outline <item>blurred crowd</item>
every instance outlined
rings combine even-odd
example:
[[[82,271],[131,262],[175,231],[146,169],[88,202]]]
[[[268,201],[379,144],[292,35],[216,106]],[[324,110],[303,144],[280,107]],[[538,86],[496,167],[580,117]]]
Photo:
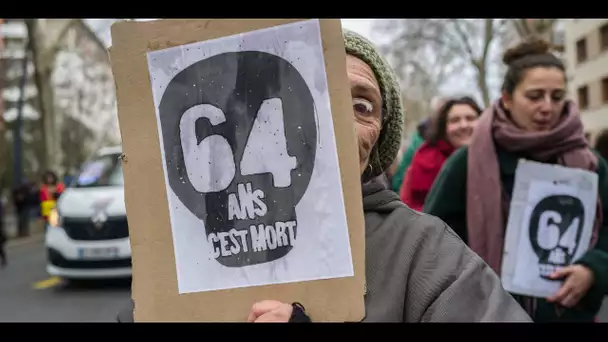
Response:
[[[52,208],[65,189],[65,180],[69,182],[69,178],[62,180],[52,171],[48,171],[43,174],[40,183],[25,180],[13,188],[7,201],[0,198],[0,231],[0,266],[6,266],[7,260],[4,246],[8,239],[8,234],[6,224],[7,208],[11,205],[16,221],[16,237],[21,238],[29,236],[32,225],[38,223],[44,225]]]

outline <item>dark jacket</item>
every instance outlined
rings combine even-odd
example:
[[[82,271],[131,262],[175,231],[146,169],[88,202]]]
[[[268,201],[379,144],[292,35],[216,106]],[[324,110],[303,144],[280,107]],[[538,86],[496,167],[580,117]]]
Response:
[[[584,255],[577,263],[585,265],[591,269],[595,278],[595,284],[585,297],[581,300],[578,307],[566,310],[564,314],[558,317],[554,305],[543,300],[539,301],[534,320],[538,322],[567,321],[579,321],[592,322],[601,306],[604,296],[608,291],[608,183],[607,174],[608,168],[605,161],[600,157],[600,165],[598,173],[600,187],[599,195],[603,204],[605,221],[599,233],[599,240],[595,248]],[[467,210],[466,206],[467,172],[467,163],[468,149],[464,147],[454,153],[446,162],[427,197],[424,208],[424,212],[439,217],[449,225],[467,243],[467,228],[466,224]],[[515,173],[518,161],[522,156],[508,153],[496,145],[496,150],[500,167],[500,176],[504,191],[510,198],[513,190]]]
[[[6,234],[4,230],[4,205],[1,198],[0,199],[0,246],[2,246],[7,240]]]
[[[365,298],[366,316],[363,322],[446,322],[517,321],[529,322],[530,318],[510,295],[504,291],[497,275],[474,253],[440,219],[411,210],[401,202],[397,194],[376,182],[371,182],[363,186],[366,235],[366,291]],[[118,315],[119,322],[133,322],[131,305]]]
[[[39,205],[39,201],[37,197],[37,190],[31,182],[25,182],[17,186],[12,189],[12,199],[14,204],[17,211],[21,211],[26,209],[29,207],[34,207]]]

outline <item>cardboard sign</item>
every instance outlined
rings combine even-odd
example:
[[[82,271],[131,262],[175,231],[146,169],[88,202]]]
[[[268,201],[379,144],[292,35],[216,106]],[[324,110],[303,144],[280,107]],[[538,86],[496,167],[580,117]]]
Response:
[[[556,293],[564,281],[551,279],[550,275],[555,271],[571,264],[582,256],[589,248],[595,217],[598,192],[598,177],[595,172],[521,160],[517,168],[506,233],[502,272],[502,278],[505,289],[512,293],[542,298],[546,298]]]
[[[133,258],[133,295],[136,321],[245,321],[254,302],[267,299],[303,303],[314,321],[358,321],[364,317],[364,227],[357,148],[340,20],[164,20],[148,22],[121,22],[112,26],[111,58],[117,91],[118,109],[124,152],[125,199],[129,223]]]

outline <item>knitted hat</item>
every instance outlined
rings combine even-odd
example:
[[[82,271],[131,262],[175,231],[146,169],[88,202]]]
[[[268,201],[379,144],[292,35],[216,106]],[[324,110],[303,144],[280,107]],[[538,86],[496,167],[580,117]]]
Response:
[[[371,173],[367,174],[368,177],[375,177],[381,174],[389,168],[395,159],[400,148],[402,136],[404,115],[399,85],[395,73],[387,62],[380,56],[371,42],[363,37],[349,30],[343,29],[343,33],[346,53],[360,59],[370,66],[379,84],[381,95],[383,100],[382,117],[382,127],[378,141],[371,151],[370,157]]]

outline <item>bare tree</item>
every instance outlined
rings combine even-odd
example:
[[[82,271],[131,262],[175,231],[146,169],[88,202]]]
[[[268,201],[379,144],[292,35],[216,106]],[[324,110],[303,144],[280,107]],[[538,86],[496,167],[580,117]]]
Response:
[[[519,38],[524,39],[531,37],[541,38],[550,42],[554,43],[553,35],[555,26],[558,20],[554,18],[550,19],[542,19],[537,18],[533,19],[511,19],[509,20],[515,29]],[[560,41],[560,44],[553,45],[554,50],[562,52],[564,48]]]
[[[13,19],[9,23],[13,32],[20,32],[16,29],[25,24],[26,33],[32,34],[35,44],[29,44],[30,60],[28,68],[23,111],[22,142],[23,173],[29,179],[36,179],[42,171],[50,167],[58,172],[63,172],[62,167],[68,168],[80,159],[79,155],[90,152],[100,132],[111,137],[119,136],[116,119],[109,120],[104,117],[117,115],[108,113],[115,111],[113,82],[109,68],[109,60],[105,44],[98,39],[96,34],[80,19],[29,19],[25,20]],[[13,161],[14,125],[18,110],[16,105],[20,96],[19,81],[23,73],[21,62],[25,47],[26,37],[12,36],[5,46],[4,57],[0,71],[5,111],[0,117],[4,125],[4,130],[0,132],[0,160],[4,161],[0,166],[0,187],[11,184],[13,176]],[[77,95],[65,97],[66,88],[57,87],[61,82],[61,74],[77,79],[86,78],[87,82],[73,83],[68,93]],[[60,105],[67,101],[78,104],[82,111],[66,110]],[[66,59],[76,59],[85,61],[80,64],[64,63]],[[79,137],[80,141],[70,140],[69,137]],[[67,141],[77,142],[72,145],[67,144]],[[78,40],[79,44],[71,44]],[[95,128],[92,132],[89,127]]]
[[[45,152],[42,163],[45,169],[54,167],[56,164],[54,158],[57,154],[59,149],[56,143],[57,139],[53,100],[53,91],[50,81],[54,60],[56,43],[63,37],[72,20],[45,21],[45,19],[25,19],[25,23],[28,31],[29,43],[34,65],[34,76],[35,82],[38,92],[38,110],[41,116],[41,131],[43,134],[43,139]]]
[[[402,20],[377,20],[374,26],[374,31],[384,35],[392,36],[388,44],[378,46],[380,51],[396,71],[402,90],[402,96],[405,115],[404,127],[406,132],[404,139],[408,139],[408,134],[415,128],[416,124],[429,115],[430,111],[430,103],[433,97],[438,96],[440,86],[449,77],[452,70],[449,62],[453,60],[452,56],[446,57],[450,54],[434,53],[428,53],[427,49],[418,46],[415,42],[398,39],[399,35],[404,31],[413,29],[409,26],[415,27],[419,23]]]
[[[41,117],[41,129],[43,133],[44,149],[44,158],[42,162],[44,168],[57,168],[60,163],[61,142],[58,136],[60,132],[55,107],[55,95],[51,79],[53,74],[57,54],[61,51],[64,38],[73,27],[77,27],[87,35],[89,39],[105,51],[105,46],[87,26],[83,23],[82,19],[25,19],[34,66],[34,78],[38,93],[39,103],[38,107]]]
[[[87,156],[94,152],[98,144],[102,145],[118,135],[117,119],[114,84],[111,69],[105,51],[97,48],[95,43],[77,31],[73,29],[66,37],[61,50],[56,57],[56,63],[52,78],[52,83],[55,90],[56,110],[62,114],[59,123],[62,130],[66,125],[72,129],[83,131],[79,133],[74,133],[74,137],[81,139],[78,144],[67,149],[68,143],[64,143],[62,166],[69,170],[74,168],[73,162],[81,160],[70,155]]]
[[[403,64],[415,66],[421,63],[432,61],[423,67],[427,74],[436,75],[429,77],[436,82],[441,82],[468,67],[472,67],[475,72],[475,82],[485,105],[488,106],[490,102],[490,90],[488,84],[488,68],[491,57],[490,51],[493,44],[500,41],[505,31],[507,21],[503,19],[402,19],[385,25],[385,31],[393,31],[394,37],[386,48],[386,52],[393,56],[400,56],[395,65],[398,69],[402,68]]]
[[[91,144],[91,137],[95,133],[80,121],[72,117],[67,116],[64,121],[61,128],[61,145],[64,152],[63,167],[67,172],[76,172],[88,158],[90,154],[89,148]]]

